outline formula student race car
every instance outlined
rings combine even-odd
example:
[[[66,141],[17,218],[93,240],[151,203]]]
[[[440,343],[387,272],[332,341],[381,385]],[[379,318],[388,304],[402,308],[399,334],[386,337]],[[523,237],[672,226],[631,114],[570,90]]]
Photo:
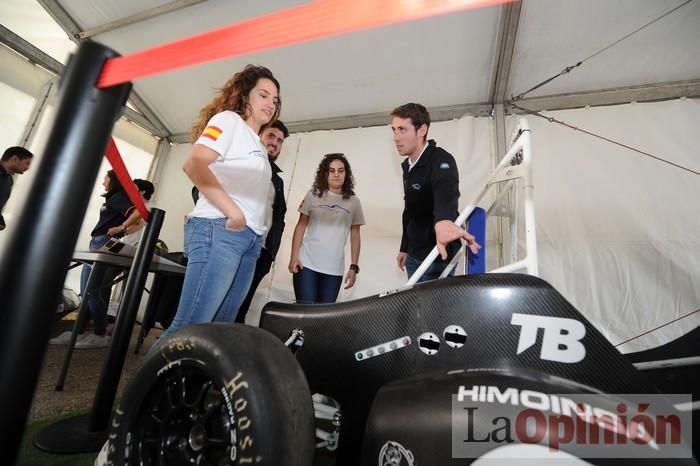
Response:
[[[336,455],[337,465],[454,465],[481,464],[486,458],[502,458],[485,464],[517,464],[515,458],[554,454],[552,464],[697,464],[692,452],[699,425],[689,420],[698,404],[700,327],[661,348],[623,356],[581,314],[545,281],[528,275],[486,274],[445,278],[349,302],[327,305],[266,304],[259,328],[239,325],[194,325],[175,334],[136,372],[115,409],[108,450],[110,464],[311,466],[314,462],[315,419],[311,393],[320,393],[340,404],[332,419],[339,432]],[[670,393],[692,394],[684,404],[673,402]]]

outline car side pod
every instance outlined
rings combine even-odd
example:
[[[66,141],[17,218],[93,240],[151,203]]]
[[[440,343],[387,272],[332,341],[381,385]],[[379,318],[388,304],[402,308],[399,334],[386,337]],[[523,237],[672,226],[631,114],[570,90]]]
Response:
[[[114,410],[109,440],[107,464],[132,465],[155,464],[179,465],[192,464],[251,464],[269,466],[311,466],[314,453],[314,418],[311,394],[304,375],[290,350],[277,338],[266,331],[250,326],[234,324],[198,324],[182,329],[160,344],[155,353],[150,355],[132,378]]]
[[[675,432],[682,440],[681,444],[660,441],[653,428],[646,442],[641,441],[631,408],[623,417],[619,411],[621,406],[636,408],[638,403],[623,396],[606,394],[587,386],[562,378],[527,369],[470,368],[461,370],[431,372],[389,383],[379,390],[372,404],[365,432],[362,450],[362,465],[379,465],[463,466],[468,464],[503,465],[517,465],[527,457],[526,464],[563,464],[572,465],[605,464],[645,466],[670,465],[697,465],[690,447],[669,422],[666,431],[668,441]],[[643,425],[656,422],[656,415],[675,411],[673,406],[662,399],[644,414]]]
[[[322,393],[338,401],[343,412],[338,455],[338,466],[355,466],[359,464],[363,435],[370,407],[378,390],[390,382],[440,370],[444,372],[469,368],[526,369],[572,381],[605,393],[622,394],[659,394],[659,389],[623,355],[577,310],[547,282],[536,277],[520,274],[483,274],[479,275],[448,277],[356,300],[329,305],[298,305],[282,303],[269,303],[263,308],[260,326],[284,341],[295,328],[304,333],[304,345],[295,353],[313,392]]]

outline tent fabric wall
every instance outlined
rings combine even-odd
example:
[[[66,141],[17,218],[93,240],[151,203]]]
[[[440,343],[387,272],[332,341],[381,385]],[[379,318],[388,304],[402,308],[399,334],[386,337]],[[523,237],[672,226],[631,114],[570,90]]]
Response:
[[[35,99],[31,96],[24,93],[0,81],[0,101],[4,102],[0,109],[0,124],[4,128],[0,135],[0,146],[3,152],[9,146],[16,145],[24,129],[24,124],[31,113]]]
[[[0,4],[0,16],[5,27],[29,42],[59,62],[65,64],[70,54],[76,49],[76,45],[72,42],[64,31],[38,1],[26,0],[4,0]]]
[[[540,273],[598,327],[615,344],[700,308],[700,288],[697,277],[700,266],[700,220],[696,205],[700,190],[697,176],[600,140],[535,117],[528,118],[533,134],[535,197]],[[294,298],[287,266],[293,229],[299,216],[295,210],[311,183],[319,159],[326,152],[344,151],[351,162],[368,224],[362,228],[361,273],[355,289],[340,292],[341,301],[396,288],[405,283],[405,276],[397,270],[394,260],[399,243],[402,202],[400,160],[394,151],[388,126],[296,134],[287,139],[279,161],[286,183],[289,208],[284,239],[276,264],[259,288],[251,308],[250,322],[256,322],[260,308],[269,300],[292,302]],[[563,111],[550,114],[572,124],[696,169],[700,168],[693,142],[700,104],[696,99]],[[492,122],[488,119],[465,118],[431,125],[430,135],[458,158],[461,178],[462,208],[479,191],[492,165]],[[174,149],[159,188],[158,204],[168,205],[164,239],[182,247],[182,217],[191,209],[190,184],[180,169],[190,145]],[[644,348],[673,339],[700,321],[698,314],[621,347],[626,351]],[[490,222],[488,260],[491,268],[495,257],[493,222]]]
[[[45,82],[52,78],[51,74],[40,67],[33,65],[24,58],[13,51],[3,46],[0,46],[0,82],[17,91],[32,97],[39,95],[41,89]],[[3,111],[10,111],[13,107],[4,103]],[[20,123],[24,123],[24,119],[19,118],[15,119]],[[7,134],[4,130],[2,134]]]
[[[626,149],[536,117],[529,117],[533,135],[535,197],[540,274],[564,295],[614,343],[619,343],[700,308],[700,217],[697,206],[700,195],[700,177]],[[695,170],[700,170],[696,141],[697,123],[700,119],[700,100],[682,100],[553,112],[548,115]],[[620,347],[624,351],[638,350],[673,339],[700,323],[700,313]]]

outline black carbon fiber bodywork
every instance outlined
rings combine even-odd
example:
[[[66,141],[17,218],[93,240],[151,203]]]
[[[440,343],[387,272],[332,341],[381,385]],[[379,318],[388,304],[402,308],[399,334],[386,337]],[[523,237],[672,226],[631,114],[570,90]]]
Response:
[[[466,466],[494,449],[514,446],[518,443],[512,440],[513,425],[518,413],[525,409],[509,398],[500,402],[495,399],[468,400],[458,409],[454,409],[453,400],[461,388],[496,386],[502,394],[509,390],[515,390],[520,393],[554,394],[561,399],[568,396],[573,403],[584,403],[615,413],[617,403],[623,400],[566,379],[527,369],[512,368],[508,369],[484,369],[429,372],[392,382],[380,388],[375,397],[369,414],[362,446],[362,459],[358,464],[375,466],[380,458],[387,459],[387,445],[399,446],[404,449],[414,465]],[[666,458],[679,450],[678,445],[660,445],[657,449],[647,446],[642,453],[632,451],[641,447],[626,438],[624,442],[617,437],[607,451],[614,451],[615,458],[591,457],[591,450],[599,447],[572,442],[558,445],[561,452],[584,460],[573,464],[592,464],[598,466],[697,466],[695,459],[687,457]],[[518,464],[519,453],[502,451],[498,454],[507,455],[500,461],[486,462],[493,465]],[[510,423],[508,435],[510,443],[506,441],[502,421],[505,413]],[[491,439],[489,433],[496,430],[495,425],[499,426],[500,443]],[[544,465],[559,464],[551,458],[544,461]],[[539,445],[549,448],[546,436]],[[683,454],[691,456],[690,448],[686,447]],[[551,406],[547,414],[557,416]],[[590,426],[576,433],[590,432]],[[409,464],[399,460],[398,465]],[[463,407],[469,406],[469,414]]]
[[[313,391],[331,396],[340,402],[344,415],[340,446],[341,464],[357,464],[362,434],[371,402],[378,389],[389,382],[436,370],[523,368],[561,377],[608,393],[658,393],[658,389],[630,364],[581,314],[544,280],[522,274],[486,274],[482,275],[452,277],[417,285],[412,288],[332,305],[293,305],[270,302],[263,310],[260,327],[285,340],[295,327],[304,331],[304,344],[296,354]],[[585,357],[578,362],[568,363],[542,359],[540,351],[544,332],[539,328],[535,344],[517,354],[522,327],[510,323],[514,313],[576,320],[585,326],[585,335],[580,341],[585,349]],[[358,360],[358,352],[409,337],[410,345],[380,355]],[[447,346],[443,334],[448,327],[457,325],[466,331],[466,342],[460,347]],[[431,356],[420,350],[419,339],[426,331],[436,334],[440,347]],[[435,349],[434,342],[429,342],[429,347]]]

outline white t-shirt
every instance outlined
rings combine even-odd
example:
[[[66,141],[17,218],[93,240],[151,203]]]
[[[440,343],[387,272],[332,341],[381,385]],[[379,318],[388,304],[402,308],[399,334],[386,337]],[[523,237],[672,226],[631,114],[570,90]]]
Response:
[[[267,230],[265,223],[267,209],[271,208],[268,204],[268,192],[271,188],[271,170],[266,150],[259,137],[237,113],[230,111],[225,111],[215,115],[211,118],[202,134],[196,142],[217,152],[220,156],[209,167],[229,196],[234,200],[245,216],[247,226],[260,235],[264,235]],[[225,217],[201,192],[197,204],[188,217],[215,218]]]
[[[429,144],[426,141],[426,143],[423,148],[423,149],[419,155],[414,162],[411,161],[410,157],[410,155],[408,159],[409,171],[416,165],[427,147],[428,147]]]
[[[303,265],[317,272],[338,276],[343,276],[345,268],[345,244],[352,225],[364,225],[365,222],[360,201],[356,196],[352,196],[348,199],[344,199],[342,195],[327,191],[320,198],[309,191],[297,211],[310,217],[308,225],[300,249],[299,258]]]

